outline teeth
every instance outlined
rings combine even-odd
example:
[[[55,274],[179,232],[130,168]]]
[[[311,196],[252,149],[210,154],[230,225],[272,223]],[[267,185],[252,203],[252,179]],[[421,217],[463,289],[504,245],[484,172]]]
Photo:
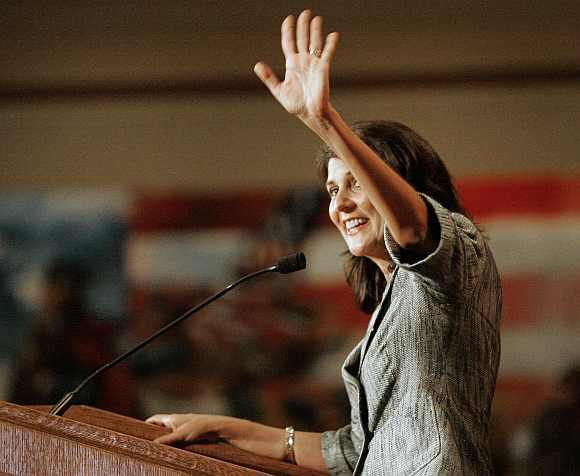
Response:
[[[365,223],[369,220],[365,218],[353,218],[355,219],[350,219],[345,222],[345,226],[347,231],[349,231],[360,225]]]

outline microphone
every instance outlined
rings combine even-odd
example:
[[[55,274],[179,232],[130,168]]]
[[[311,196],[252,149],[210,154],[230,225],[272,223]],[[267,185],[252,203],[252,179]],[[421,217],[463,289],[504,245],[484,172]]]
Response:
[[[306,268],[306,258],[302,251],[294,254],[286,256],[280,259],[279,260],[276,266],[276,271],[283,274],[286,274],[301,270]]]
[[[282,274],[286,274],[305,269],[306,265],[306,257],[301,251],[297,253],[280,258],[275,265],[259,270],[244,276],[196,306],[190,309],[149,337],[113,360],[98,369],[81,382],[74,390],[64,395],[51,409],[49,413],[56,416],[62,416],[70,407],[76,394],[81,391],[84,386],[100,374],[124,360],[173,327],[231,290],[243,282],[260,275],[270,272],[277,272]]]

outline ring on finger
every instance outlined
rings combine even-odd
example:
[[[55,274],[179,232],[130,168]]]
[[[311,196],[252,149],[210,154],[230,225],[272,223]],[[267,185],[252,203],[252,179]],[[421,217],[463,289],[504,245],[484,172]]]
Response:
[[[309,53],[312,55],[317,57],[320,58],[322,54],[322,50],[319,48],[310,48],[310,49]]]

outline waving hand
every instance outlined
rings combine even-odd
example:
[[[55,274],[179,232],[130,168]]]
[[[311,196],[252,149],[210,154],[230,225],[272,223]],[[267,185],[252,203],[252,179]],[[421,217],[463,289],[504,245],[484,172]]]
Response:
[[[293,16],[289,16],[283,21],[281,35],[282,48],[286,61],[286,71],[284,80],[280,81],[270,67],[263,63],[256,64],[254,70],[280,104],[290,113],[295,115],[308,124],[311,120],[320,120],[326,112],[329,106],[329,74],[330,64],[338,42],[338,32],[331,33],[324,39],[322,26],[323,20],[319,16],[312,18],[312,14],[308,9],[300,14],[297,21]]]

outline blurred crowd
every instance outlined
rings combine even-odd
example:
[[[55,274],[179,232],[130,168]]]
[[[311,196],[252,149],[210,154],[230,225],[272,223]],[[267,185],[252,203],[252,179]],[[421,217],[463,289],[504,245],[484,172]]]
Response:
[[[91,381],[77,397],[77,402],[140,418],[159,412],[178,411],[228,414],[284,425],[291,421],[298,426],[321,429],[342,425],[348,410],[340,379],[340,363],[352,342],[314,310],[317,305],[297,298],[294,292],[295,280],[261,277],[242,286],[170,330],[128,359]],[[57,255],[43,270],[39,305],[12,369],[7,399],[19,404],[52,405],[99,367],[139,343],[218,290],[206,288],[171,289],[166,287],[129,292],[126,318],[113,320],[93,314],[87,298],[94,276],[84,260]],[[278,257],[295,251],[319,217],[323,197],[318,190],[307,189],[289,193],[259,229],[251,231],[252,241],[234,273],[238,277],[272,264]],[[326,376],[329,355],[335,370],[333,377]],[[326,402],[325,412],[313,411],[320,402]]]

